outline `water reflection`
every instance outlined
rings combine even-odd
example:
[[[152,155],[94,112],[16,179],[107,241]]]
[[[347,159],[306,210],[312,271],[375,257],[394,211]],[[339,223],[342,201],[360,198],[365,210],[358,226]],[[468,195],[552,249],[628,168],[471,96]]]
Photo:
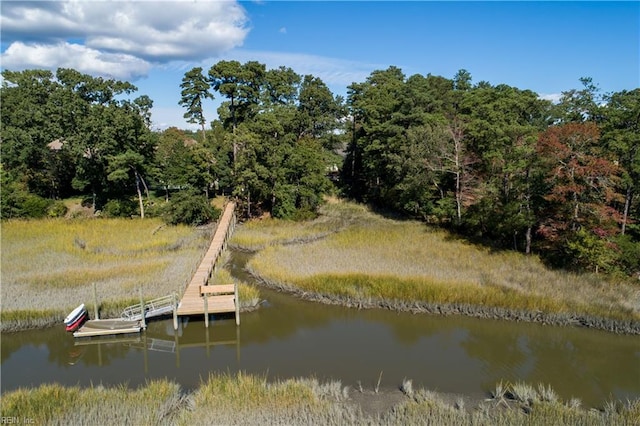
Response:
[[[196,387],[211,372],[228,372],[243,371],[279,378],[306,376],[341,380],[344,385],[374,387],[382,372],[382,387],[397,387],[405,377],[413,379],[414,385],[447,392],[481,395],[502,380],[550,384],[563,398],[580,397],[586,405],[598,405],[610,397],[621,399],[640,397],[640,339],[635,336],[619,336],[597,331],[451,317],[403,314],[382,310],[355,310],[300,301],[276,292],[261,290],[268,302],[257,312],[243,314],[241,326],[237,328],[232,317],[217,317],[206,330],[202,320],[196,319],[182,323],[178,331],[174,331],[170,320],[152,322],[144,334],[109,339],[75,340],[61,327],[2,336],[2,390],[51,382],[87,385],[100,383],[138,385],[155,378],[169,378],[188,388]],[[244,255],[236,255],[230,267],[235,275],[243,274]]]

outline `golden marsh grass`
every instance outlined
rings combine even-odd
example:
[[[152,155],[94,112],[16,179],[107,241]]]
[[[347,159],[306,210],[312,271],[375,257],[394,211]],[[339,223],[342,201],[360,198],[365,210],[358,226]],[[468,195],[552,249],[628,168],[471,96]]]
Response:
[[[607,401],[601,408],[588,410],[580,407],[579,401],[573,400],[565,402],[547,396],[554,390],[540,386],[536,389],[524,384],[518,384],[519,394],[515,394],[512,386],[499,384],[489,399],[464,407],[464,401],[450,402],[442,395],[432,391],[420,389],[405,395],[392,409],[381,413],[366,412],[351,398],[350,389],[337,382],[321,383],[314,379],[292,379],[281,381],[267,381],[265,377],[239,373],[210,375],[193,393],[184,393],[178,385],[167,380],[152,381],[137,389],[128,389],[123,386],[112,387],[94,386],[90,388],[66,387],[56,384],[42,385],[34,389],[22,389],[4,393],[0,402],[0,413],[3,418],[27,420],[36,424],[150,424],[194,425],[207,424],[247,425],[282,424],[363,425],[385,424],[392,425],[422,424],[447,425],[634,425],[640,420],[640,401]],[[525,400],[519,395],[527,393]],[[368,398],[377,398],[371,393]]]
[[[147,300],[177,292],[179,296],[209,245],[214,227],[165,226],[159,219],[78,219],[74,220],[50,219],[31,221],[7,221],[2,224],[1,244],[2,285],[1,290],[2,309],[1,313],[2,329],[6,331],[52,324],[64,318],[69,311],[80,303],[85,303],[93,313],[93,288],[95,283],[102,316],[119,316],[124,307],[139,302],[139,290]],[[239,289],[241,306],[245,308],[255,307],[259,302],[258,288],[241,283]],[[228,273],[219,267],[213,282],[229,283],[233,281]]]
[[[549,270],[538,258],[511,252],[495,252],[452,237],[445,232],[431,229],[420,222],[390,220],[363,210],[351,209],[348,214],[357,215],[349,220],[343,218],[341,222],[350,224],[325,238],[299,245],[272,245],[259,252],[248,265],[253,272],[270,282],[292,285],[305,291],[348,297],[440,303],[454,303],[556,313],[573,313],[600,316],[608,318],[636,320],[640,318],[640,287],[622,283],[613,283],[599,276],[588,274],[581,275]],[[261,223],[256,222],[253,226],[260,235]],[[325,206],[325,211],[330,211],[337,203]]]
[[[362,220],[368,217],[367,208],[351,203],[346,203],[333,200],[328,207],[321,208],[321,215],[313,220],[302,222],[269,218],[250,221],[238,227],[231,240],[231,244],[244,250],[257,251],[273,245],[283,245],[307,242],[318,240],[343,229],[355,220]]]
[[[56,219],[32,221],[9,221],[2,224],[2,311],[57,309],[65,312],[81,303],[93,303],[93,286],[95,282],[100,303],[112,303],[137,297],[139,289],[149,299],[180,291],[190,277],[210,239],[212,232],[210,228],[197,229],[184,226],[166,227],[157,219],[107,219],[73,220]]]

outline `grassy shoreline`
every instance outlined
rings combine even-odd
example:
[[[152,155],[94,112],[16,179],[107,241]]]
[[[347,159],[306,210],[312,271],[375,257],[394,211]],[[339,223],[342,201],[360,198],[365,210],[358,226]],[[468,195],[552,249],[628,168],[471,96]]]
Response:
[[[640,286],[613,281],[591,274],[580,275],[548,270],[537,258],[509,252],[495,253],[456,239],[441,231],[430,229],[421,223],[386,219],[369,211],[362,206],[335,200],[325,206],[319,219],[303,224],[270,220],[253,222],[238,228],[231,243],[242,249],[257,252],[248,265],[249,272],[265,285],[313,301],[359,308],[383,308],[411,312],[449,315],[460,314],[476,317],[549,324],[585,326],[617,333],[640,334]]]
[[[33,424],[165,424],[186,425],[215,423],[232,425],[285,424],[364,425],[387,424],[393,425],[420,424],[459,425],[628,425],[640,422],[640,401],[605,401],[601,407],[590,409],[582,407],[579,400],[561,401],[551,388],[540,385],[536,387],[521,383],[496,385],[485,400],[474,401],[458,396],[451,396],[423,389],[413,389],[411,381],[405,379],[395,392],[362,391],[358,392],[337,382],[322,383],[312,378],[289,379],[282,381],[268,382],[265,377],[238,373],[209,375],[194,392],[184,392],[177,383],[166,380],[152,381],[134,391],[123,386],[113,387],[93,386],[89,388],[66,387],[55,384],[42,385],[34,389],[20,389],[4,393],[0,402],[0,411],[3,418],[27,419]]]

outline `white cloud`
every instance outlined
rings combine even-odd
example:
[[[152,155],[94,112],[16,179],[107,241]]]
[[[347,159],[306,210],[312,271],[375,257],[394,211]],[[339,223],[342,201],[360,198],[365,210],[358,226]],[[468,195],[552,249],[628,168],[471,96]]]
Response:
[[[13,42],[1,56],[2,67],[7,69],[16,70],[35,68],[41,69],[72,68],[84,73],[125,80],[133,80],[141,76],[146,75],[151,67],[150,63],[131,55],[116,53],[106,53],[80,45],[63,42],[53,45],[46,45],[34,44],[28,45],[21,42]]]
[[[287,31],[286,27],[282,27],[279,29],[279,33],[286,34],[287,32]]]
[[[113,73],[121,75],[136,75],[138,71],[132,73],[132,68],[139,70],[145,68],[140,64],[159,63],[175,60],[197,60],[207,57],[215,57],[242,44],[248,32],[246,11],[235,1],[189,0],[163,1],[118,1],[114,2],[70,0],[61,2],[3,2],[0,24],[2,40],[10,46],[2,56],[2,68],[13,66],[22,69],[35,64],[47,65],[53,68],[76,61],[81,63],[93,57],[99,62],[94,66],[100,69],[106,64],[122,69]],[[70,54],[81,54],[79,59],[64,58]],[[92,65],[85,63],[81,71],[89,71]],[[118,58],[123,60],[122,65],[118,65]],[[27,61],[21,64],[20,59]]]
[[[151,111],[152,113],[152,130],[164,130],[170,127],[176,127],[182,129],[195,130],[199,130],[199,125],[185,122],[187,121],[183,117],[184,109],[176,106],[170,106],[162,107],[154,106]]]
[[[550,94],[540,94],[539,97],[540,99],[552,101],[550,102],[554,103],[558,103],[560,100],[562,96],[562,94],[560,93],[554,93]]]
[[[237,49],[224,55],[222,59],[228,60],[233,59],[243,62],[253,60],[263,63],[269,68],[276,68],[280,66],[286,66],[291,68],[300,75],[310,74],[321,78],[328,86],[347,86],[354,82],[360,82],[365,81],[372,71],[378,69],[386,69],[388,65],[375,64],[307,54],[264,51],[252,51]],[[202,62],[205,70],[220,59],[209,59],[209,62]]]

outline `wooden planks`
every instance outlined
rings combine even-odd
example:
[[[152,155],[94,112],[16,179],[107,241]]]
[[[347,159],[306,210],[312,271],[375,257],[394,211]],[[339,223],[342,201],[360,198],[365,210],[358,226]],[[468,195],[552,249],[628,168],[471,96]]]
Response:
[[[139,321],[129,321],[117,319],[114,320],[110,319],[104,320],[90,320],[85,322],[85,323],[80,329],[73,333],[74,337],[85,337],[100,336],[133,333],[137,333],[141,331],[142,327]]]
[[[210,313],[218,313],[235,312],[235,295],[223,295],[221,296],[209,296],[207,299],[207,311]],[[204,298],[199,297],[197,300],[189,300],[187,301],[183,300],[178,311],[180,315],[187,315],[204,314]]]
[[[206,289],[204,294],[208,295],[206,302],[203,297],[202,286],[206,287],[213,270],[218,257],[224,249],[229,232],[230,227],[234,218],[235,203],[229,202],[226,206],[211,243],[200,264],[186,288],[177,310],[177,315],[193,315],[205,313],[205,302],[207,313],[213,313],[236,312],[235,295],[209,295],[210,291]],[[235,290],[225,291],[225,293],[230,293]]]
[[[230,294],[235,294],[235,284],[224,284],[222,285],[213,285],[201,286],[200,289],[201,294],[217,295]]]

